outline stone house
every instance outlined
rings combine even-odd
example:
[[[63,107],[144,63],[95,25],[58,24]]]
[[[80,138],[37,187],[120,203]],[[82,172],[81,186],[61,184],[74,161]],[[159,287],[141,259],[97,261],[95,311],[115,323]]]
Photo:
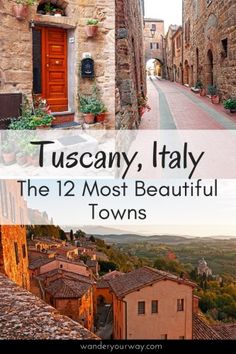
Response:
[[[17,284],[24,288],[29,289],[28,257],[26,235],[26,227],[24,226],[27,222],[27,209],[25,201],[20,196],[17,184],[15,181],[1,180],[0,183],[0,272],[6,275]]]
[[[56,271],[49,272],[42,275],[38,278],[41,282],[43,289],[43,299],[49,304],[57,309],[60,313],[69,317],[83,325],[87,330],[93,331],[94,318],[93,311],[93,285],[94,281],[88,277],[82,276],[78,273],[74,273],[62,270],[54,270]]]
[[[199,79],[205,87],[213,84],[217,86],[221,98],[236,97],[236,83],[235,79],[236,75],[236,20],[235,16],[236,10],[236,5],[235,1],[210,0],[183,0],[183,16],[184,20],[183,27],[184,53],[183,68],[184,72],[183,79],[184,83],[193,86]]]
[[[180,25],[173,35],[172,39],[173,47],[173,73],[173,81],[175,82],[182,83],[183,81],[183,63],[182,65],[183,59],[183,48],[182,44],[183,40],[183,33],[182,28]]]
[[[51,109],[54,113],[55,119],[54,124],[61,124],[76,121],[83,121],[79,109],[79,94],[92,95],[95,84],[100,92],[101,98],[108,110],[106,128],[113,128],[115,123],[114,116],[115,90],[114,86],[115,76],[115,62],[114,43],[115,11],[114,0],[72,0],[68,1],[60,0],[39,0],[36,6],[30,6],[27,17],[23,20],[18,20],[13,14],[14,0],[1,0],[0,13],[0,47],[1,51],[0,68],[0,93],[11,94],[22,93],[32,100],[32,93],[47,99]],[[82,70],[82,60],[90,56],[94,62],[95,78],[83,78],[81,74]],[[85,30],[89,18],[95,18],[99,20],[98,34],[94,37],[87,37]],[[54,16],[46,14],[43,9],[47,2],[63,11],[64,16]]]
[[[194,294],[195,284],[190,281],[179,278],[172,274],[148,267],[144,267],[115,278],[109,281],[110,286],[113,298],[113,338],[117,339],[140,340],[138,339],[153,340],[167,339],[180,340],[186,339],[207,340],[218,340],[224,338],[210,326],[199,312],[198,303],[198,299]]]
[[[144,31],[145,53],[145,58],[146,68],[148,71],[148,74],[157,75],[155,76],[165,77],[165,49],[164,26],[164,21],[160,19],[150,18],[144,18]],[[153,69],[148,70],[148,62],[150,63],[150,69],[151,67],[151,60],[153,63]]]
[[[116,0],[116,83],[116,129],[134,129],[138,127],[140,123],[139,102],[139,96],[146,96],[146,76],[145,71],[144,48],[143,34],[144,20],[144,0]]]
[[[166,63],[167,79],[171,81],[174,81],[173,69],[174,51],[173,36],[179,27],[176,25],[170,25],[168,29],[167,33],[165,37],[166,49],[165,47],[166,55]]]
[[[192,283],[178,278],[170,274],[147,267],[145,267],[126,274],[109,282],[113,296],[113,313],[114,317],[113,332],[114,339],[192,339],[192,324],[193,290],[196,286]]]
[[[67,317],[62,315],[56,310],[37,297],[27,291],[24,290],[6,277],[0,274],[0,295],[1,299],[0,308],[0,315],[1,319],[0,326],[0,340],[67,340],[97,340],[99,338],[78,323]],[[33,315],[29,317],[29,313],[32,313],[33,308]]]

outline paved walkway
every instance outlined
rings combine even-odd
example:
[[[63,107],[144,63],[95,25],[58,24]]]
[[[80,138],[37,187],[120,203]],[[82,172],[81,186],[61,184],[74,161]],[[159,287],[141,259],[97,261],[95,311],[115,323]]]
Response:
[[[236,129],[236,117],[226,113],[221,105],[213,105],[209,99],[193,93],[190,89],[179,84],[170,82],[165,80],[159,80],[153,77],[152,79],[148,78],[148,89],[149,105],[151,106],[152,110],[143,116],[140,129],[164,129],[169,130],[173,129],[186,130],[207,130]]]

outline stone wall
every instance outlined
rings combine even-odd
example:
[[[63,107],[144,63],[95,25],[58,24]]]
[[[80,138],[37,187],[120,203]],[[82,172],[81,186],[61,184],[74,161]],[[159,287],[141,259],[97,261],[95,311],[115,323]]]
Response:
[[[163,20],[155,19],[151,19],[145,18],[144,23],[145,23],[144,30],[145,52],[145,60],[147,61],[150,59],[159,59],[162,63],[164,59],[164,45],[163,41],[164,31],[164,22]],[[156,30],[154,34],[154,36],[152,36],[151,30],[153,25],[156,26]],[[152,43],[158,44],[158,48],[155,47],[151,48]]]
[[[19,189],[16,182],[10,181],[0,181],[0,200],[1,198],[0,208],[0,272],[4,273],[12,280],[19,285],[29,290],[29,287],[28,256],[26,238],[26,227],[18,224],[27,223],[27,213],[26,204],[19,194]],[[16,225],[12,225],[15,221]]]
[[[0,0],[0,48],[1,52],[0,65],[0,92],[21,92],[31,98],[32,94],[33,84],[32,51],[32,29],[30,24],[66,28],[71,39],[68,43],[68,74],[69,110],[75,113],[76,119],[80,120],[78,97],[78,93],[87,94],[91,94],[94,85],[94,81],[80,78],[81,59],[84,52],[90,52],[95,62],[96,85],[100,91],[101,97],[109,112],[108,117],[107,127],[112,128],[115,124],[114,112],[115,100],[115,41],[114,37],[115,33],[115,9],[114,0],[71,0],[66,2],[61,0],[53,0],[52,3],[62,3],[66,10],[66,16],[58,17],[36,14],[36,6],[30,7],[29,14],[26,20],[20,21],[15,18],[12,11],[13,0]],[[85,33],[85,27],[88,19],[93,17],[100,19],[98,35],[92,39],[88,39]]]
[[[166,63],[167,79],[171,81],[173,81],[174,80],[173,69],[174,51],[173,50],[173,36],[177,30],[178,28],[178,26],[174,25],[170,25],[168,29],[168,31],[165,37],[166,46],[165,51],[166,49]]]
[[[117,129],[130,129],[137,128],[140,122],[140,118],[138,106],[138,95],[146,95],[146,80],[144,55],[143,32],[143,0],[116,0],[116,88],[116,125]]]
[[[206,87],[212,83],[217,85],[221,98],[236,97],[236,15],[236,1],[227,0],[229,1],[217,0],[208,1],[206,0],[184,0],[184,22],[183,26],[185,43],[184,44],[184,81],[190,85],[195,84],[197,80],[201,80]],[[188,25],[190,28],[190,39],[188,43],[185,39]],[[227,46],[227,54],[224,48],[223,43]]]

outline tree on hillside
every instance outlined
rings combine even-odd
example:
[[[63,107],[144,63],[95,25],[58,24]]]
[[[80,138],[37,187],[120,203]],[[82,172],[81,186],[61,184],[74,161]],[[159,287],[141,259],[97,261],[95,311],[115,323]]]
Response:
[[[95,237],[92,235],[91,235],[89,239],[91,242],[95,243],[96,241]]]

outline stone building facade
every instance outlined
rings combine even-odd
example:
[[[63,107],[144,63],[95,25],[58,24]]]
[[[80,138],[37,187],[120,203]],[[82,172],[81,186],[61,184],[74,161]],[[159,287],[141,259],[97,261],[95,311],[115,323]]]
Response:
[[[168,29],[167,33],[165,37],[166,49],[165,47],[166,55],[166,63],[167,79],[171,81],[173,81],[173,69],[174,51],[173,36],[179,27],[176,25],[170,25]]]
[[[42,7],[48,0],[39,0],[37,5],[29,7],[28,15],[25,20],[18,20],[13,14],[12,8],[15,2],[11,0],[0,0],[0,48],[1,52],[0,65],[0,93],[23,93],[31,100],[32,92],[47,99],[56,116],[56,124],[74,120],[82,121],[82,117],[79,111],[79,94],[91,95],[95,84],[100,92],[100,96],[108,111],[107,127],[113,128],[115,123],[114,117],[115,95],[115,38],[115,9],[114,0],[72,0],[68,1],[60,0],[52,0],[48,2],[64,10],[65,16],[60,17],[42,14]],[[83,57],[90,55],[94,61],[95,79],[81,78],[81,64]],[[97,18],[99,22],[98,34],[94,37],[87,37],[85,30],[89,18]]]
[[[6,275],[17,284],[24,288],[29,289],[30,285],[29,283],[28,262],[28,258],[26,238],[26,227],[22,225],[27,224],[27,209],[24,201],[19,195],[16,183],[14,182],[2,180],[0,183],[0,272]]]
[[[160,19],[150,18],[144,18],[144,31],[145,53],[145,61],[146,63],[152,59],[155,60],[154,65],[154,75],[160,76],[164,76],[164,70],[165,52],[164,29],[164,21]]]
[[[144,0],[116,0],[116,125],[117,129],[129,129],[138,128],[140,121],[138,102],[139,95],[144,96],[146,95],[146,78],[145,71],[144,48],[143,38],[144,16]]]
[[[172,42],[173,40],[173,81],[180,83],[183,83],[183,44],[182,46],[183,40],[183,33],[182,28],[180,25],[177,30],[173,35]]]
[[[221,98],[236,97],[236,19],[235,15],[236,11],[236,1],[209,0],[183,0],[183,9],[184,55],[183,68],[184,72],[183,79],[185,85],[193,86],[199,79],[205,87],[212,84],[217,86]]]

